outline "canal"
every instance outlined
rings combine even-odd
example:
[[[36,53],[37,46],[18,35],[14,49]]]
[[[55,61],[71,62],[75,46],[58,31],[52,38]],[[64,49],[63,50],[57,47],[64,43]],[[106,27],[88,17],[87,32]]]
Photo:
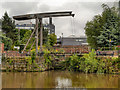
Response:
[[[119,75],[107,74],[87,74],[76,72],[60,71],[47,71],[43,72],[2,72],[2,88],[118,88],[118,83]]]

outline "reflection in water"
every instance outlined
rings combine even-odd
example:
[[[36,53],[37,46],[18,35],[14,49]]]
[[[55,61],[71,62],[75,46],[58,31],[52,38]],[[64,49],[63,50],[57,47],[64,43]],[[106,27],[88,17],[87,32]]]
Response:
[[[118,86],[118,81],[119,75],[105,74],[85,74],[77,72],[78,73],[74,72],[60,71],[47,71],[45,72],[7,72],[9,73],[5,72],[2,72],[2,88],[64,88],[62,87],[66,88],[68,87],[79,88],[117,88]]]
[[[58,88],[67,88],[72,86],[72,82],[71,79],[58,77],[56,78],[56,82],[59,84],[55,87]]]

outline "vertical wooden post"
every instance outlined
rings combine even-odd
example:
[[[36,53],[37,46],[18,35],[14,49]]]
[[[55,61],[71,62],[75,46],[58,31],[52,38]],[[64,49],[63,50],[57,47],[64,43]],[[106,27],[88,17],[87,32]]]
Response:
[[[50,34],[52,34],[52,26],[51,28],[52,24],[52,17],[50,17],[49,20],[49,24],[50,30]]]
[[[36,30],[35,34],[36,42],[36,55],[38,55],[38,18],[36,18]]]
[[[63,32],[62,34],[62,37],[61,44],[63,48]]]
[[[42,18],[39,18],[40,26],[40,54],[42,51],[43,37],[42,26]]]
[[[120,32],[118,33],[118,45],[120,45]],[[119,5],[118,5],[119,7],[118,8],[119,8],[119,16],[118,17],[120,17],[120,1],[119,1]],[[118,49],[118,59],[120,57],[120,50]],[[119,31],[120,31],[120,24],[119,24]],[[120,23],[120,19],[119,19],[119,23]],[[119,47],[118,47],[119,48]]]

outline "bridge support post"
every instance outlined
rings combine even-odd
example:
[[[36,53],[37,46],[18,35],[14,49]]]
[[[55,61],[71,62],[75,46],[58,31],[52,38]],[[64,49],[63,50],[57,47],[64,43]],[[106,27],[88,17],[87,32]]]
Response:
[[[36,55],[38,55],[38,18],[36,18],[36,30],[35,34],[36,44]]]
[[[50,17],[49,20],[49,24],[50,30],[50,34],[52,34],[52,17]]]
[[[42,24],[42,18],[39,18],[40,26],[40,54],[42,51],[43,39],[43,32],[42,29],[43,31]]]

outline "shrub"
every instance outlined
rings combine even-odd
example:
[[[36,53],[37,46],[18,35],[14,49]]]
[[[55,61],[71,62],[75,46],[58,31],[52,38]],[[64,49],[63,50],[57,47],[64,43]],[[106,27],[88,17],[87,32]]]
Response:
[[[94,49],[93,48],[91,52],[89,52],[89,54],[84,55],[85,61],[85,68],[84,72],[86,73],[90,72],[91,73],[96,72],[98,63],[97,59],[95,58],[96,54]]]
[[[36,52],[34,51],[32,51],[31,57],[32,63],[35,61],[36,57]]]
[[[47,68],[50,69],[52,65],[52,59],[50,55],[50,52],[46,47],[43,51],[44,55],[43,56],[45,60],[45,62],[44,63]]]

